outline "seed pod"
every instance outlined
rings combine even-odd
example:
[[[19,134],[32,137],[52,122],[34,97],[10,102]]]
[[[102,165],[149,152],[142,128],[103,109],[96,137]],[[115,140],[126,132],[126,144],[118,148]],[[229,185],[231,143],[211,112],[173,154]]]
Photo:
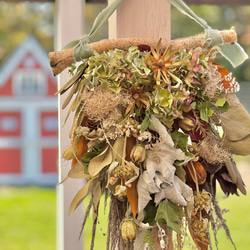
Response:
[[[70,145],[65,148],[64,149],[62,155],[62,157],[66,160],[70,160],[74,158],[74,151],[72,146]]]
[[[180,128],[181,128],[187,131],[191,131],[195,126],[196,120],[195,122],[195,118],[189,115],[185,116],[182,120],[181,118],[178,123]]]
[[[122,236],[123,239],[128,242],[133,242],[135,240],[136,236],[136,232],[137,230],[136,225],[132,218],[127,218],[123,219],[120,225],[120,228]]]
[[[196,182],[195,174],[196,173],[198,184],[201,185],[205,183],[207,176],[206,170],[205,169],[201,163],[197,161],[198,162],[191,162],[193,163],[189,162],[187,165],[187,170],[192,178],[193,181]],[[194,167],[194,169],[193,170],[192,163]],[[195,169],[195,173],[194,172]]]
[[[130,155],[131,160],[136,163],[142,163],[145,159],[146,155],[146,151],[144,147],[141,145],[135,145],[132,149]]]

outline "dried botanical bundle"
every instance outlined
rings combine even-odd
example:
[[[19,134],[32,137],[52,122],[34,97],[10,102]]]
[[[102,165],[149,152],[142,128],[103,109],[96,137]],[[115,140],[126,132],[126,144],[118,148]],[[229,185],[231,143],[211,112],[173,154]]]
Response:
[[[185,235],[187,226],[194,243],[198,249],[207,249],[210,244],[209,228],[211,223],[216,238],[215,221],[220,220],[228,236],[231,236],[216,201],[216,180],[226,195],[242,193],[246,193],[245,187],[235,163],[232,159],[231,147],[225,147],[225,139],[230,140],[227,132],[232,129],[226,119],[233,114],[236,121],[238,116],[232,109],[236,108],[241,110],[240,114],[244,113],[245,121],[239,120],[240,123],[249,123],[250,118],[232,97],[233,93],[238,90],[238,85],[225,68],[214,62],[219,47],[197,47],[193,49],[181,49],[175,50],[171,47],[163,48],[160,40],[155,47],[141,46],[131,46],[126,49],[113,49],[99,53],[95,52],[88,60],[84,60],[76,71],[74,76],[58,93],[63,94],[71,87],[67,100],[63,105],[65,109],[75,92],[76,96],[69,108],[68,114],[73,111],[75,115],[70,135],[71,143],[63,153],[64,160],[72,160],[72,167],[67,177],[87,179],[87,183],[73,199],[70,209],[71,214],[88,194],[92,195],[84,224],[92,206],[96,223],[98,216],[99,201],[103,193],[111,193],[107,247],[115,250],[117,246],[127,249],[147,247],[151,249],[171,249],[175,246],[180,250],[184,244],[181,235]],[[249,143],[249,133],[242,137],[240,132],[235,143]],[[237,153],[245,154],[245,150],[238,149]],[[93,225],[93,236],[96,229]],[[230,146],[235,145],[232,140]]]

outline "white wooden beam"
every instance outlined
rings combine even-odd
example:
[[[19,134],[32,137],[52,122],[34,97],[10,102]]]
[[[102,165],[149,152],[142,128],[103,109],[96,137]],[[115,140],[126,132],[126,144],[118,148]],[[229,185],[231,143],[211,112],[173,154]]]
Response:
[[[83,242],[82,237],[79,241],[79,236],[83,217],[83,213],[81,205],[70,217],[68,214],[70,204],[73,198],[83,185],[83,181],[81,180],[69,179],[57,187],[57,250],[83,250]],[[86,2],[82,0],[56,0],[56,34],[55,38],[56,44],[56,50],[59,50],[70,41],[78,39],[83,35],[83,4]],[[72,123],[72,117],[68,121],[64,127],[62,128],[66,115],[67,111],[61,111],[61,104],[64,100],[64,96],[61,97],[59,97],[59,169],[59,180],[65,179],[70,168],[70,162],[64,161],[61,157],[62,151],[70,142],[69,136],[70,126]],[[59,88],[69,80],[69,76],[66,69],[65,71],[61,73],[58,79],[58,86]],[[46,217],[45,222],[46,224]]]
[[[111,17],[109,23],[109,37],[112,38],[138,37],[145,38],[153,38],[158,39],[163,38],[170,39],[170,5],[168,1],[164,0],[135,0],[125,0],[118,9],[116,14]],[[109,0],[109,3],[113,1],[114,0]]]

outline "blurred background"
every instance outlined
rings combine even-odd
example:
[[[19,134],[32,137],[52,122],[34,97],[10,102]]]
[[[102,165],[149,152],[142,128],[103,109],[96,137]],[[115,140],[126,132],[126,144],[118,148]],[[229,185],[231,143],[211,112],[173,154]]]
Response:
[[[49,65],[47,53],[54,50],[55,27],[54,23],[55,11],[55,2],[0,1],[0,250],[56,249],[56,199],[55,186],[58,181],[57,161],[58,140],[57,97],[53,95],[57,89],[57,79],[52,75]],[[190,5],[197,15],[205,19],[211,27],[221,30],[235,27],[239,42],[250,56],[250,4],[240,5],[230,4],[230,0],[228,0],[228,5]],[[248,196],[232,197],[224,199],[223,194],[219,195],[221,207],[230,209],[230,213],[225,214],[233,238],[238,249],[243,250],[250,244],[250,240],[247,236],[250,225],[250,218],[248,210],[250,203]],[[237,95],[248,111],[250,111],[250,61],[248,60],[236,69],[232,68],[222,57],[221,61],[240,83],[241,89]],[[172,39],[194,35],[203,31],[197,24],[172,7],[171,15],[172,23],[171,31]],[[91,4],[87,1],[83,7],[85,34],[89,31],[96,16],[106,5],[105,1],[97,1]],[[244,180],[248,187],[250,186],[250,176],[249,157],[236,157],[237,163]],[[106,224],[105,215],[96,236],[101,240],[97,241],[95,249],[103,248],[103,234]],[[103,39],[108,37],[108,27],[106,23],[92,38],[92,42]],[[219,235],[223,249],[234,249],[223,232]],[[86,225],[85,242],[86,250],[90,247],[91,226]]]

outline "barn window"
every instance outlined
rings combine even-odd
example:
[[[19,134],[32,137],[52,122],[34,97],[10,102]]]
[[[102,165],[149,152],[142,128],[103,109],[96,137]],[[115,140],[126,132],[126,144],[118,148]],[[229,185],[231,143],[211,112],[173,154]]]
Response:
[[[46,79],[44,73],[40,70],[33,70],[35,69],[30,70],[20,69],[15,75],[13,78],[13,93],[17,95],[42,95],[46,94]]]

